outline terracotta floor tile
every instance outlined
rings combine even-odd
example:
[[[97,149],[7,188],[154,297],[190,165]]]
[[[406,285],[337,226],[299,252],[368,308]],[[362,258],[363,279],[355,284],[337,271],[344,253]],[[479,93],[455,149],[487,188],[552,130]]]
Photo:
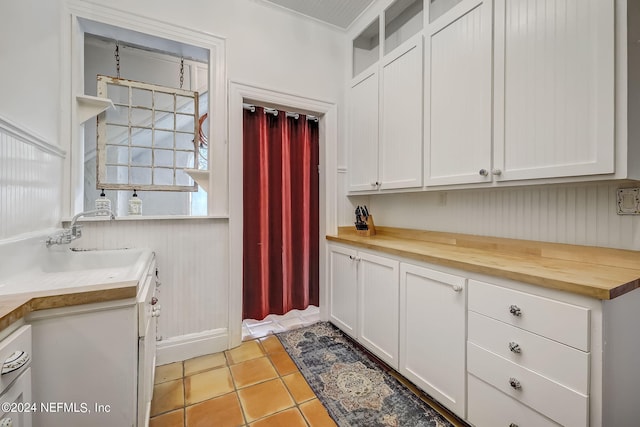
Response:
[[[290,357],[287,352],[279,352],[275,353],[269,354],[269,356],[276,369],[281,376],[287,375],[298,371],[298,368]]]
[[[282,378],[294,399],[298,403],[300,403],[312,399],[316,397],[314,393],[303,376],[299,371],[294,373],[283,377]]]
[[[185,396],[185,400],[187,405],[193,404],[225,394],[234,391],[234,388],[229,368],[225,367],[202,372],[184,378]]]
[[[181,409],[173,411],[154,417],[150,419],[149,427],[184,427],[184,410],[182,407]]]
[[[264,356],[264,353],[260,345],[256,340],[244,342],[239,346],[230,350],[225,351],[229,365],[240,363],[247,360],[253,359]]]
[[[307,427],[305,420],[297,408],[292,408],[267,417],[250,424],[251,427]]]
[[[186,427],[208,427],[212,426],[221,427],[235,427],[244,425],[245,422],[237,395],[236,393],[228,393],[228,394],[193,405],[186,408]]]
[[[311,427],[326,427],[337,426],[333,420],[329,415],[326,409],[318,399],[314,399],[304,403],[299,406],[305,418]]]
[[[285,350],[280,341],[276,336],[272,335],[259,339],[264,349],[267,353],[271,353],[285,351]]]
[[[226,359],[223,352],[212,354],[198,357],[184,361],[184,375],[188,376],[196,373],[226,365]]]
[[[155,367],[155,378],[154,380],[155,384],[177,379],[182,378],[183,374],[183,366],[182,362],[177,362],[173,363]]]
[[[153,416],[166,412],[184,407],[184,400],[183,381],[182,379],[178,379],[154,385],[153,399],[151,405],[151,416]]]
[[[295,404],[281,379],[275,379],[245,388],[238,390],[238,395],[246,417],[248,422],[252,422],[259,419],[291,407]]]
[[[231,373],[234,381],[237,388],[241,388],[259,383],[271,379],[277,378],[278,375],[271,362],[267,357],[260,357],[262,358],[253,359],[234,365],[230,366]]]

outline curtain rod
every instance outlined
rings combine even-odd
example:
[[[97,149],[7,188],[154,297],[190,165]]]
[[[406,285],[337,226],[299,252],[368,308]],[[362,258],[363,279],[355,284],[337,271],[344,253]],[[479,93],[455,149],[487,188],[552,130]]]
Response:
[[[277,109],[268,108],[263,106],[265,114],[271,114],[275,116],[279,113]],[[243,109],[247,110],[253,113],[256,109],[255,105],[243,103]],[[285,112],[286,117],[291,117],[295,119],[299,119],[299,113],[293,112]],[[318,117],[311,115],[306,115],[306,119],[318,122]]]

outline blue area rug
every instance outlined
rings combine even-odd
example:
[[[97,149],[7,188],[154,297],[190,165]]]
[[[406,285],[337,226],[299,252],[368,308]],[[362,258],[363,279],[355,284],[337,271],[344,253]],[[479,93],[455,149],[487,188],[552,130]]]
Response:
[[[340,331],[328,322],[321,322],[307,327],[277,334],[279,339],[288,353],[297,365],[300,371],[339,427],[374,427],[378,426],[429,427],[446,427],[454,426],[436,411],[424,402],[359,349]]]

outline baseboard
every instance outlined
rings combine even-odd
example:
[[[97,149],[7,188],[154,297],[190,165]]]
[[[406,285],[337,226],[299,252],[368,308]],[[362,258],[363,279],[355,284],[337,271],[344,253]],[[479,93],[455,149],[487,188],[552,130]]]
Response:
[[[189,359],[207,354],[216,353],[227,349],[228,341],[228,331],[225,327],[219,329],[211,330],[170,338],[157,342],[157,348],[156,365],[160,366],[166,364]]]

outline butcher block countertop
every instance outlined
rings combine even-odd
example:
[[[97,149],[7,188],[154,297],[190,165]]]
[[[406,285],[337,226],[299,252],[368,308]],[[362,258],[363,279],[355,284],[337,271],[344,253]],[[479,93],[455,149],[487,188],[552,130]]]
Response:
[[[26,315],[32,311],[71,306],[124,299],[135,298],[137,294],[137,281],[111,284],[96,285],[58,290],[42,291],[12,295],[0,295],[0,331]]]
[[[376,226],[377,235],[369,237],[358,236],[353,227],[341,227],[337,235],[326,235],[327,240],[382,252],[406,258],[443,266],[500,277],[604,300],[613,299],[640,287],[640,252],[636,251],[511,239]]]

